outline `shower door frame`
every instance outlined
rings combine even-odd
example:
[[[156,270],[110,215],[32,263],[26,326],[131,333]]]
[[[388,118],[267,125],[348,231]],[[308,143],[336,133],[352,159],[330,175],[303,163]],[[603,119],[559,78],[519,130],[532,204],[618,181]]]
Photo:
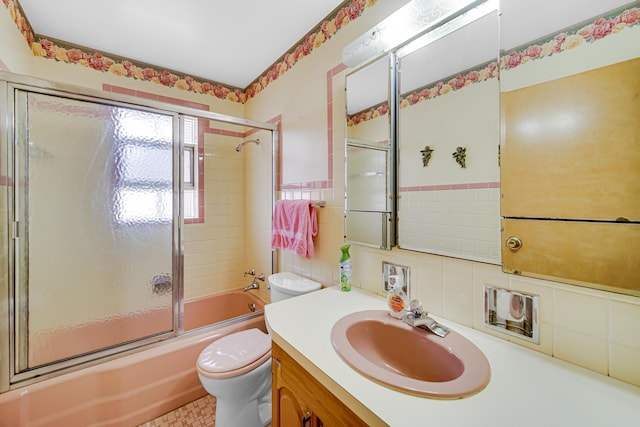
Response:
[[[226,123],[270,131],[272,147],[272,209],[276,199],[279,146],[279,124],[261,122],[177,105],[58,83],[21,75],[0,71],[0,163],[0,176],[7,180],[5,206],[0,206],[0,210],[6,208],[6,216],[0,227],[4,229],[4,259],[0,274],[0,313],[8,323],[8,328],[0,327],[0,393],[12,389],[107,361],[139,350],[144,347],[158,345],[164,340],[178,337],[183,332],[183,303],[184,287],[183,261],[184,249],[183,238],[184,220],[182,207],[183,177],[183,116],[189,116],[222,123]],[[16,90],[52,95],[61,97],[153,112],[173,116],[174,130],[174,141],[178,140],[177,149],[174,142],[174,161],[177,165],[173,171],[174,181],[178,183],[173,189],[173,260],[174,282],[172,302],[173,320],[173,331],[118,346],[112,349],[99,351],[21,373],[17,372],[15,323],[17,295],[16,270],[17,253],[14,242],[17,237],[17,227],[14,209],[15,188],[10,179],[15,176],[14,163],[14,144],[15,128],[14,94]],[[272,265],[277,265],[276,252],[272,251]]]
[[[14,110],[17,91],[52,96],[72,100],[102,104],[112,107],[121,107],[163,115],[172,118],[172,161],[174,165],[172,173],[172,211],[172,275],[174,285],[172,291],[172,325],[170,331],[139,338],[129,343],[92,351],[87,354],[68,358],[32,368],[28,367],[28,327],[23,316],[24,307],[28,307],[28,292],[22,288],[28,279],[20,276],[22,270],[18,266],[26,245],[28,255],[29,240],[27,234],[21,236],[19,222],[24,212],[19,211],[27,206],[27,201],[18,202],[22,195],[19,183],[28,171],[17,168],[18,156],[16,151],[18,144],[18,130],[13,127],[8,151],[9,175],[14,181],[10,189],[8,214],[10,235],[9,252],[10,265],[9,272],[9,294],[14,306],[10,318],[11,383],[19,382],[51,374],[64,369],[172,337],[178,335],[180,324],[180,311],[179,304],[182,287],[182,268],[178,243],[181,241],[182,203],[180,195],[182,191],[182,143],[180,137],[180,118],[177,113],[155,108],[138,105],[134,105],[78,93],[71,93],[59,90],[32,86],[19,83],[9,83],[7,89],[8,112],[10,117],[9,123],[14,127],[19,113]]]

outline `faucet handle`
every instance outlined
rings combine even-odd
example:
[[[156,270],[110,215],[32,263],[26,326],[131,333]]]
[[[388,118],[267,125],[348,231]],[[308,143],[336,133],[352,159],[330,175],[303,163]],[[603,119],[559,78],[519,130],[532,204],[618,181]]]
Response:
[[[248,274],[249,275],[255,276],[256,273],[254,268],[252,268],[248,271],[246,271],[244,272],[244,276],[245,278]]]
[[[265,280],[265,274],[263,273],[256,276],[257,281],[258,280],[263,281]]]
[[[420,317],[427,314],[424,310],[424,309],[420,300],[416,299],[412,299],[409,303],[409,308],[408,310],[413,313],[416,317]]]

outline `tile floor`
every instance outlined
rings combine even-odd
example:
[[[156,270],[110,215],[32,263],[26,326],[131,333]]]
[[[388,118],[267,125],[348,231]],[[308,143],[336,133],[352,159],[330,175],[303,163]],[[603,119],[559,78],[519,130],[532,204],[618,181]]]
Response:
[[[211,427],[215,426],[215,397],[208,395],[155,419],[142,424],[137,427]]]

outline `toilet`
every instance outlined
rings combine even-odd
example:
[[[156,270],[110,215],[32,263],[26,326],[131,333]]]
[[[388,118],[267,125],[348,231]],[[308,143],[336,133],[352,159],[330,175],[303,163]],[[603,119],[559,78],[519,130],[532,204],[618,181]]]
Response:
[[[271,340],[270,335],[254,328],[224,336],[207,346],[200,354],[197,361],[197,369],[200,382],[208,393],[216,398],[216,427],[263,427],[271,423]],[[289,272],[272,274],[268,279],[272,303],[321,289],[321,284]]]
[[[317,282],[300,276],[290,272],[281,272],[269,276],[269,281],[271,302],[273,303],[300,295],[312,292],[320,289],[321,284]]]

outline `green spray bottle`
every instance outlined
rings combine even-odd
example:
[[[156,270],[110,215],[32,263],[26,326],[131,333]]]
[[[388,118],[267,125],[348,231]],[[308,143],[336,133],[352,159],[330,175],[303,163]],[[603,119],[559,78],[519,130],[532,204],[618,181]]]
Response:
[[[348,293],[351,289],[351,260],[349,251],[350,245],[348,244],[341,247],[342,254],[340,260],[340,278],[341,290]]]

